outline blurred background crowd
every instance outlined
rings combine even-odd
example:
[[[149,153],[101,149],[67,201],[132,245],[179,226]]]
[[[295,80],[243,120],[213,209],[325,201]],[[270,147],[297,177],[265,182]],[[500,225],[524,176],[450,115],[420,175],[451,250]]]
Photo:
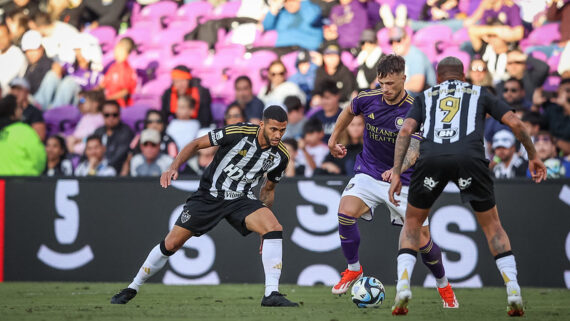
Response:
[[[176,1],[130,0],[0,0],[0,171],[0,175],[93,176],[157,176],[169,166],[174,156],[190,141],[216,127],[241,122],[259,123],[265,106],[278,103],[288,111],[289,123],[284,142],[292,156],[286,176],[352,175],[355,156],[360,152],[366,131],[363,118],[355,117],[340,141],[347,146],[348,154],[342,161],[329,155],[327,142],[341,111],[359,91],[377,87],[376,64],[382,55],[395,53],[406,58],[406,90],[413,96],[436,83],[434,66],[446,56],[454,56],[463,61],[468,82],[486,87],[512,107],[528,127],[540,157],[547,165],[549,178],[570,177],[570,0],[247,0],[237,1],[215,0]],[[489,117],[484,138],[490,165],[497,178],[528,177],[526,154],[507,127]],[[182,174],[200,175],[214,157],[214,147],[203,150],[180,168]]]

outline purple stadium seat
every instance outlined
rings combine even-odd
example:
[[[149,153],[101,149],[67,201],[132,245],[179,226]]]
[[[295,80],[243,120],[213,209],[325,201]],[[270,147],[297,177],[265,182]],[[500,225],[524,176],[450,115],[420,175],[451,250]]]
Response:
[[[358,63],[356,57],[354,57],[351,53],[347,51],[343,51],[341,54],[341,60],[344,65],[350,70],[353,72],[358,68]]]
[[[77,124],[81,117],[81,113],[79,111],[75,106],[70,105],[68,106],[64,106],[56,107],[52,109],[46,111],[43,116],[46,124],[47,130],[47,135],[52,135],[62,133],[67,136],[72,134]]]
[[[120,35],[116,38],[116,42],[123,38],[128,37],[132,39],[136,45],[138,50],[143,50],[149,47],[152,41],[152,35],[155,29],[149,29],[141,27],[134,27],[126,30],[126,32]]]
[[[169,1],[159,1],[152,4],[146,6],[141,10],[139,18],[143,20],[161,19],[159,18],[166,16],[171,16],[175,14],[179,6],[175,2]]]
[[[219,19],[223,18],[236,17],[238,11],[241,5],[241,1],[229,1],[216,8],[213,9],[208,18],[211,19]]]
[[[154,48],[163,48],[171,51],[172,45],[182,43],[184,36],[187,32],[184,29],[170,28],[165,29],[154,34],[153,37],[151,47]]]
[[[176,55],[177,54],[183,51],[190,51],[201,52],[204,56],[208,56],[209,47],[208,43],[203,41],[197,40],[193,40],[189,41],[184,41],[178,44],[174,47],[174,51]]]
[[[183,5],[177,10],[175,15],[174,20],[187,21],[191,20],[197,22],[198,18],[207,16],[211,14],[213,7],[209,2],[205,1],[195,1],[193,2],[187,3]]]
[[[142,131],[144,127],[144,121],[147,110],[153,109],[149,106],[143,105],[134,105],[121,110],[121,120],[126,124],[136,133],[138,133]]]
[[[546,91],[553,92],[557,91],[558,88],[561,81],[561,78],[558,76],[549,76],[545,81],[542,87],[543,90]]]
[[[448,26],[442,25],[431,25],[417,31],[413,37],[412,43],[421,49],[428,57],[433,62],[437,53],[436,45],[440,48],[444,48],[449,46],[452,42],[452,30]]]
[[[471,41],[470,40],[467,28],[463,28],[453,33],[452,38],[452,42],[458,46],[461,46],[463,43]]]
[[[89,31],[90,34],[97,38],[102,49],[103,53],[105,53],[113,49],[113,46],[115,42],[116,32],[114,28],[109,26],[101,26],[96,28]]]
[[[135,106],[142,105],[151,107],[153,109],[157,109],[157,110],[161,108],[161,96],[157,95],[147,95],[135,93],[133,96],[133,105]]]
[[[221,69],[233,66],[237,61],[243,57],[245,52],[245,48],[241,45],[237,44],[232,44],[217,48],[216,52],[212,60],[206,60],[204,65],[212,65],[216,66]]]
[[[528,36],[528,45],[549,45],[554,42],[560,40],[559,23],[550,23],[533,30]]]
[[[140,91],[140,94],[145,95],[161,96],[165,90],[169,88],[172,82],[170,75],[164,75],[150,81],[143,86]]]
[[[286,54],[280,57],[281,60],[285,66],[287,71],[287,76],[291,76],[297,72],[296,65],[296,60],[298,53],[298,51],[294,51]]]
[[[436,61],[438,63],[444,58],[450,56],[452,56],[458,58],[463,64],[464,69],[464,73],[466,73],[470,63],[470,57],[467,53],[462,51],[457,48],[453,47],[452,47],[445,50],[440,54],[437,56]]]
[[[548,58],[547,63],[549,65],[550,69],[550,73],[556,72],[557,71],[561,56],[560,52],[559,54],[555,55],[551,56],[553,57]]]
[[[222,124],[223,126],[224,118],[224,114],[228,104],[227,105],[224,101],[217,99],[213,99],[211,104],[211,108],[212,116],[217,125],[221,126]]]
[[[533,51],[532,53],[531,51],[531,56],[535,58],[543,61],[546,62],[548,61],[548,57],[547,56],[544,52],[538,51]]]
[[[274,30],[264,31],[259,37],[256,37],[256,39],[253,45],[255,47],[274,47],[277,39],[277,32]]]

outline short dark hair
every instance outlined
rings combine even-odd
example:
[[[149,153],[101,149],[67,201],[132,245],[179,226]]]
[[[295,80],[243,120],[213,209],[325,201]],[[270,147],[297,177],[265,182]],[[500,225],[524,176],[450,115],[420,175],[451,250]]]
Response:
[[[178,101],[184,100],[187,101],[190,107],[190,108],[194,109],[196,106],[196,100],[192,97],[188,95],[180,95],[182,96],[178,97]]]
[[[159,110],[151,109],[147,111],[145,115],[145,127],[146,129],[147,121],[149,118],[149,116],[155,114],[159,116],[160,118],[161,123],[164,125],[166,125],[165,120],[162,113]]]
[[[226,109],[224,113],[224,119],[227,119],[230,111],[233,108],[237,108],[239,111],[243,119],[246,120],[246,116],[243,109],[241,107],[238,103],[231,103]]]
[[[234,82],[234,86],[237,85],[238,82],[242,81],[246,81],[249,85],[251,88],[252,86],[252,82],[250,78],[246,75],[242,75],[238,77],[237,77]]]
[[[101,90],[91,90],[83,92],[83,95],[85,99],[89,99],[97,103],[98,107],[98,111],[101,111],[102,107],[105,102],[105,96],[103,91]]]
[[[567,84],[569,84],[570,82],[570,78],[564,78],[560,81],[559,86],[561,86]]]
[[[321,86],[320,95],[325,95],[323,94],[327,92],[330,93],[334,95],[339,95],[340,91],[338,87],[337,86],[336,82],[335,82],[331,80],[325,80]]]
[[[97,140],[102,146],[103,144],[102,137],[100,135],[94,134],[92,134],[88,136],[86,140],[86,145],[89,141],[93,140]]]
[[[512,77],[508,79],[505,82],[505,84],[509,82],[514,82],[518,83],[519,86],[521,90],[524,90],[524,84],[522,80],[521,79],[517,79],[517,78]]]
[[[46,144],[49,139],[55,139],[58,143],[63,152],[63,154],[60,158],[60,161],[64,159],[65,159],[66,155],[67,157],[68,151],[64,137],[58,134],[57,134],[49,136],[46,140]]]
[[[184,65],[178,65],[174,67],[173,70],[177,70],[190,73],[190,69]]]
[[[121,107],[119,103],[115,100],[105,100],[101,106],[103,107],[103,106],[107,105],[111,105],[115,107],[119,110],[119,114],[121,110]]]
[[[311,117],[303,126],[303,135],[304,135],[316,132],[323,132],[323,125],[321,121],[317,118],[315,117]]]
[[[377,74],[381,79],[393,73],[400,74],[405,72],[405,61],[403,57],[393,54],[389,54],[391,55],[386,55],[381,57],[377,65]]]
[[[48,26],[52,24],[53,22],[49,14],[45,12],[39,11],[34,14],[32,18],[34,23],[38,27]]]
[[[293,138],[287,138],[282,140],[283,144],[288,144],[292,146],[295,151],[299,150],[298,149],[298,142]]]
[[[284,105],[286,106],[288,112],[296,111],[300,110],[304,107],[300,99],[296,96],[287,96],[284,101]]]
[[[462,61],[457,58],[452,56],[449,56],[442,59],[437,65],[436,72],[437,70],[437,75],[443,76],[444,75],[460,76],[464,76],[464,67]]]
[[[284,122],[288,121],[288,116],[286,112],[283,107],[276,105],[271,105],[264,110],[263,115],[263,120],[266,121],[270,119],[271,119],[275,120],[279,122]]]
[[[542,121],[542,117],[540,113],[536,112],[528,111],[526,111],[523,115],[521,119],[522,122],[528,122],[532,124],[533,125],[540,125]]]
[[[136,49],[136,44],[132,38],[128,37],[124,37],[120,39],[119,42],[126,43],[127,43],[128,47],[127,51],[130,53],[131,52],[135,49]]]
[[[8,118],[14,115],[17,107],[17,100],[15,96],[11,94],[9,94],[0,100],[0,118]]]

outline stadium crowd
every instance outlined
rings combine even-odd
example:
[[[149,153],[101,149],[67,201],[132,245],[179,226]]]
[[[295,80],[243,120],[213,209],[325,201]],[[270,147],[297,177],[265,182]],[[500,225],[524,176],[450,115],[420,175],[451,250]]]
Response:
[[[288,110],[289,122],[284,142],[291,156],[286,176],[353,175],[354,158],[362,148],[363,135],[370,135],[361,117],[356,117],[347,130],[341,143],[347,146],[348,156],[338,160],[332,157],[326,144],[341,111],[359,91],[377,87],[376,64],[383,54],[396,53],[406,60],[406,90],[415,95],[436,83],[434,67],[445,56],[454,56],[463,61],[468,81],[486,88],[509,103],[527,126],[541,159],[547,165],[549,178],[570,177],[570,0],[244,0],[240,1],[64,0],[15,0],[0,3],[0,176],[14,175],[81,176],[159,176],[186,143],[221,125],[242,122],[260,123],[264,107],[275,103]],[[486,120],[485,143],[490,166],[497,178],[528,177],[526,154],[507,127],[490,118]],[[205,149],[181,167],[181,174],[201,174],[214,157],[215,147]]]

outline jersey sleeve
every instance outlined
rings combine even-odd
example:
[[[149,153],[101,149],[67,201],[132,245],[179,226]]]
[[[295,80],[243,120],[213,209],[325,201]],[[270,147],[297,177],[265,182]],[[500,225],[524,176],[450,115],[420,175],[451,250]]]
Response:
[[[350,106],[350,110],[354,115],[358,115],[362,113],[360,107],[358,96],[353,98],[351,103]]]
[[[409,110],[406,116],[406,118],[411,118],[417,121],[419,126],[423,123],[424,119],[423,110],[424,103],[423,94],[415,98],[412,106]]]
[[[267,179],[275,183],[278,183],[282,178],[284,176],[285,170],[289,162],[290,157],[287,151],[285,146],[280,141],[279,147],[281,158],[281,160],[278,166],[274,169],[267,173]]]
[[[501,121],[502,117],[508,112],[513,109],[505,102],[492,94],[484,88],[481,88],[481,97],[483,98],[484,108],[485,112],[489,114],[494,118],[499,121]]]
[[[222,146],[235,143],[241,139],[245,134],[255,134],[257,130],[257,126],[239,125],[230,125],[210,131],[208,135],[210,142],[212,146]]]

